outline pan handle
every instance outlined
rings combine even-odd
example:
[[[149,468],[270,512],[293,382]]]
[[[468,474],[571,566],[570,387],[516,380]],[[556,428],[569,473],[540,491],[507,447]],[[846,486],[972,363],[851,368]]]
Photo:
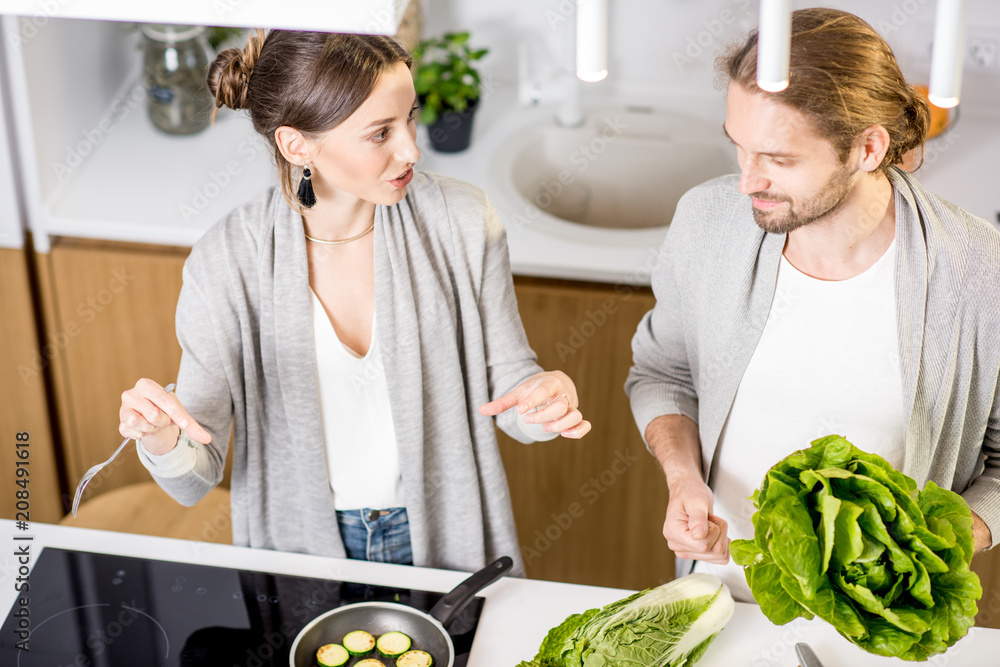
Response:
[[[481,589],[495,582],[513,568],[513,560],[507,556],[502,557],[473,574],[440,599],[428,613],[439,621],[446,629],[450,624]]]

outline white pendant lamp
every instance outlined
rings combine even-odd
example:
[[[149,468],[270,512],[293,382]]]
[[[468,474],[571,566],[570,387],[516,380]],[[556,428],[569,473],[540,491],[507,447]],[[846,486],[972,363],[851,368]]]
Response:
[[[760,7],[758,35],[757,86],[763,90],[769,92],[780,92],[789,85],[789,62],[791,31],[791,0],[761,0]]]
[[[938,0],[928,98],[933,105],[943,108],[951,108],[959,104],[965,46],[965,30],[967,6],[967,0]]]
[[[597,82],[603,80],[608,74],[607,64],[608,42],[608,0],[578,0],[576,23],[576,73],[578,78],[585,82]]]

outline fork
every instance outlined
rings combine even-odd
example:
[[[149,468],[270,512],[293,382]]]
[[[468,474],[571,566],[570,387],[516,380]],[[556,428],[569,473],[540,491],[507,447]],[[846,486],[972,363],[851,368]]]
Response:
[[[72,506],[72,515],[76,517],[80,501],[84,490],[87,485],[96,474],[114,460],[125,447],[133,438],[127,436],[110,457],[105,461],[93,466],[84,474],[79,483],[76,490]],[[167,393],[171,392],[176,387],[175,383],[171,383],[164,388]]]

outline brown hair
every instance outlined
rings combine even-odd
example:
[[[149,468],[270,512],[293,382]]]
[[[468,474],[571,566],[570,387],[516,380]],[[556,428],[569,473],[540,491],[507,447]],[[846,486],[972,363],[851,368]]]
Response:
[[[905,81],[891,48],[869,24],[850,13],[828,8],[810,8],[793,12],[792,19],[789,85],[785,90],[775,93],[763,91],[756,85],[757,29],[751,31],[743,44],[737,45],[716,59],[716,69],[730,81],[739,83],[749,92],[773,98],[811,117],[820,136],[831,142],[842,161],[846,160],[856,140],[865,129],[874,125],[882,125],[889,134],[890,144],[878,171],[885,174],[890,165],[900,163],[905,153],[923,144],[928,131],[930,119],[929,105],[916,89]]]
[[[386,36],[274,30],[268,33],[258,28],[243,49],[230,48],[221,52],[209,67],[207,83],[216,101],[216,110],[222,106],[247,110],[256,131],[266,138],[278,168],[283,195],[290,205],[299,212],[303,210],[296,198],[292,166],[279,152],[274,133],[280,126],[290,126],[311,140],[340,124],[358,109],[370,95],[382,73],[401,62],[409,67],[412,62],[410,55],[394,40]]]

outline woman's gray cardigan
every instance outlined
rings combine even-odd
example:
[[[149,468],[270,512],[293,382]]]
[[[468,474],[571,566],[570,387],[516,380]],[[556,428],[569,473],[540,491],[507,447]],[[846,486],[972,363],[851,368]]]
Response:
[[[522,328],[511,279],[504,227],[482,191],[458,180],[416,171],[405,198],[397,205],[376,207],[374,237],[377,324],[388,386],[416,565],[472,571],[505,554],[515,559],[515,573],[523,572],[506,479],[498,449],[492,418],[480,415],[477,409],[540,370]],[[231,424],[235,430],[231,488],[233,540],[238,545],[343,557],[321,426],[306,249],[302,219],[287,204],[276,187],[215,224],[194,247],[184,267],[176,324],[183,353],[175,393],[189,412],[212,436],[211,446],[202,446],[183,435],[178,446],[197,448],[195,469],[179,477],[153,476],[170,495],[185,505],[194,504],[222,479]],[[515,409],[496,418],[500,428],[521,442],[531,442],[515,423]]]

